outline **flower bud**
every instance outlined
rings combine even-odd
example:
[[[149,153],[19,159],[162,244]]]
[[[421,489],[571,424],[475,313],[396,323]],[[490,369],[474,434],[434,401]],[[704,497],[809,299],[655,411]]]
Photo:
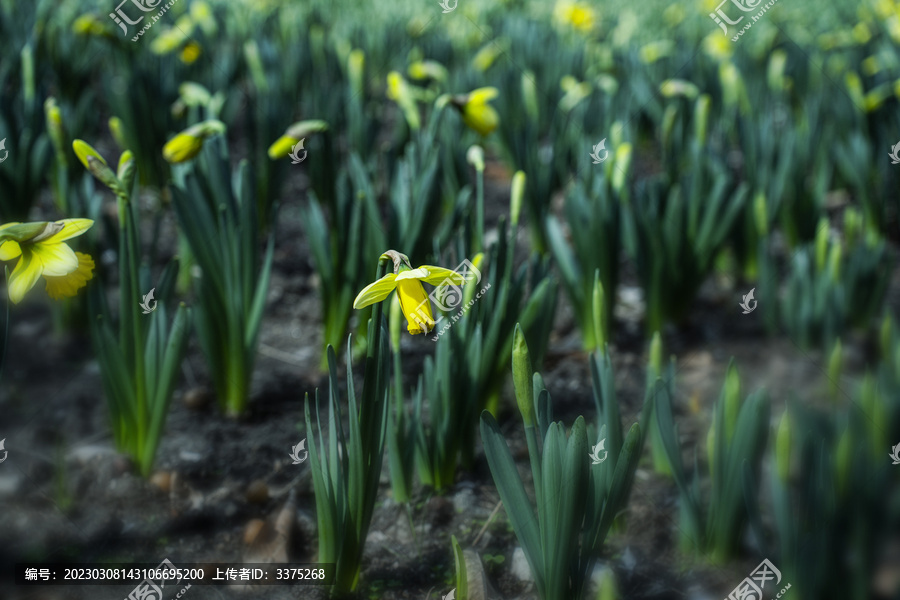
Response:
[[[599,274],[599,269],[595,269],[595,273],[592,296],[593,328],[595,346],[601,354],[606,352],[607,329],[607,324],[605,319],[606,311],[606,302],[604,289]]]
[[[133,155],[131,151],[125,150],[120,157],[117,170],[117,177],[119,180],[123,189],[126,193],[131,190],[135,171],[135,163]]]
[[[46,127],[54,147],[59,165],[64,168],[68,165],[65,149],[65,131],[63,127],[61,112],[54,97],[48,97],[44,104],[45,118]]]
[[[114,173],[103,158],[97,151],[84,141],[77,139],[73,141],[73,148],[78,158],[90,173],[112,190],[116,191],[118,188],[118,181]]]
[[[477,145],[471,145],[466,154],[467,162],[473,166],[477,170],[475,171],[483,172],[485,167],[484,162],[484,152],[481,146]]]
[[[356,96],[361,96],[364,90],[365,52],[359,49],[354,49],[349,53],[347,62],[348,66],[348,77],[352,92]]]
[[[514,336],[512,351],[512,367],[514,388],[519,409],[526,427],[533,427],[535,422],[534,413],[534,400],[532,368],[526,341],[520,326],[517,324]]]
[[[124,125],[121,119],[113,115],[108,121],[108,127],[113,137],[120,149],[124,150],[128,148],[127,139],[124,130]]]

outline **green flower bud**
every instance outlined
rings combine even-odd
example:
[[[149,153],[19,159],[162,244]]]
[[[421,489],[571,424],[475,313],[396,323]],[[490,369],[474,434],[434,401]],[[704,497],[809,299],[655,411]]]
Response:
[[[612,177],[612,187],[616,194],[621,195],[630,166],[632,154],[632,145],[629,143],[621,143],[616,145],[614,159],[610,167],[611,169],[613,163],[615,166]]]
[[[477,170],[475,171],[483,172],[485,167],[484,160],[484,152],[481,146],[477,145],[471,145],[466,154],[467,162],[473,166]]]
[[[348,77],[352,91],[355,96],[361,96],[364,90],[365,52],[359,49],[354,49],[349,53],[347,62],[348,66]]]
[[[669,79],[664,81],[660,85],[660,93],[667,98],[682,96],[691,99],[696,98],[699,94],[699,88],[692,83],[684,80]]]
[[[786,86],[784,77],[787,55],[785,51],[780,49],[772,52],[769,62],[767,72],[768,85],[771,90],[776,91],[784,91]]]
[[[73,141],[73,148],[78,158],[89,172],[113,191],[118,191],[118,180],[115,174],[103,158],[97,151],[84,141],[77,139]]]
[[[128,148],[128,144],[124,130],[124,125],[121,119],[113,115],[108,121],[108,127],[113,137],[120,149],[124,150]]]
[[[46,127],[55,151],[58,165],[64,169],[68,166],[68,162],[65,149],[65,131],[62,122],[62,115],[54,97],[48,97],[44,104],[45,118]]]
[[[601,354],[606,352],[607,330],[607,325],[605,317],[606,313],[606,302],[604,289],[599,274],[599,269],[595,269],[595,273],[592,297],[592,306],[595,346]]]
[[[526,341],[520,326],[517,324],[514,336],[512,351],[512,367],[514,388],[519,409],[526,427],[533,427],[535,422],[534,409],[534,400],[532,368]]]
[[[117,170],[117,177],[121,184],[121,186],[126,192],[131,190],[135,172],[135,163],[133,155],[131,151],[125,150],[120,157]]]

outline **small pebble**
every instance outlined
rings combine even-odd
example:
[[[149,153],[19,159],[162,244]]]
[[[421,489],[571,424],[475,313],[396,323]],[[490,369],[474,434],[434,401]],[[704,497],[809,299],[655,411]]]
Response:
[[[246,492],[246,500],[251,503],[262,504],[266,502],[269,499],[268,488],[264,481],[260,480],[254,480],[249,486]]]

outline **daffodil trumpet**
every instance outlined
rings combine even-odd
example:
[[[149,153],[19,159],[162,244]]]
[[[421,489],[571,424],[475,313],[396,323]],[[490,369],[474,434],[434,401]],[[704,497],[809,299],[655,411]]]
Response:
[[[486,136],[493,132],[499,124],[499,116],[496,111],[488,102],[499,95],[496,87],[483,87],[463,95],[451,96],[450,101],[460,112],[464,123],[482,136]],[[441,104],[447,101],[442,99]]]
[[[0,226],[0,260],[6,261],[19,259],[8,279],[9,300],[18,305],[43,275],[46,281],[47,294],[55,299],[73,296],[92,278],[94,263],[89,255],[74,252],[65,241],[86,232],[94,222],[89,219],[67,219],[54,222],[10,223]]]
[[[360,309],[384,300],[396,289],[403,313],[408,322],[408,332],[413,335],[431,332],[435,324],[429,299],[422,284],[424,282],[439,287],[449,285],[464,285],[466,280],[463,275],[445,268],[428,265],[423,265],[415,269],[411,267],[407,256],[393,250],[383,253],[382,258],[391,258],[394,263],[394,272],[388,274],[364,288],[356,298],[353,305],[354,309]]]

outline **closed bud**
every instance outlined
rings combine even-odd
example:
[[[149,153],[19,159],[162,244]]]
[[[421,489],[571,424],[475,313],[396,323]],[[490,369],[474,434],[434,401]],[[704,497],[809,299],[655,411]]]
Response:
[[[595,269],[595,273],[592,297],[592,304],[595,347],[602,353],[606,352],[607,330],[607,324],[605,319],[606,311],[606,302],[604,289],[599,274],[599,269]]]
[[[526,341],[520,326],[517,324],[514,336],[512,351],[512,367],[514,388],[519,409],[526,427],[533,427],[535,421],[534,416],[534,400],[532,368]]]
[[[131,151],[127,150],[120,156],[117,172],[117,177],[119,180],[124,191],[130,191],[133,182],[135,171],[135,163],[133,155]]]
[[[128,148],[128,144],[124,130],[124,125],[120,118],[113,116],[108,121],[108,127],[113,137],[120,149],[124,150]]]
[[[825,267],[825,261],[827,256],[829,232],[827,219],[822,218],[819,222],[815,238],[815,267],[817,273],[822,271]]]
[[[65,150],[65,133],[63,125],[61,112],[54,97],[50,97],[45,101],[44,106],[46,127],[54,147],[59,165],[64,168],[68,166],[68,162]]]
[[[615,167],[612,176],[612,188],[616,193],[621,195],[630,166],[632,154],[632,145],[629,143],[619,143],[616,147],[613,163]]]
[[[483,172],[485,167],[484,162],[484,153],[482,147],[478,145],[471,145],[466,154],[467,162],[473,166],[477,170],[475,171]]]
[[[364,90],[365,52],[359,49],[353,49],[348,56],[348,77],[352,91],[355,96],[361,96]]]
[[[118,191],[118,181],[115,174],[100,154],[93,147],[81,140],[77,139],[73,141],[73,149],[81,162],[90,173],[113,191]]]

